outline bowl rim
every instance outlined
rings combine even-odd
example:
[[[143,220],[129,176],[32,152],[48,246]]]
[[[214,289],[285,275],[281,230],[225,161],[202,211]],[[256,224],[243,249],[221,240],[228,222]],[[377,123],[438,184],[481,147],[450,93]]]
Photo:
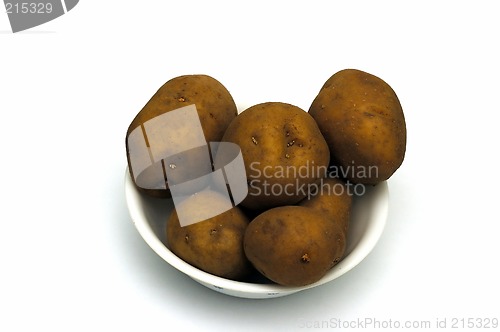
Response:
[[[339,277],[351,270],[363,260],[374,248],[384,230],[388,213],[389,192],[387,181],[382,182],[373,187],[377,193],[374,205],[376,210],[366,232],[370,236],[363,236],[352,250],[322,278],[314,283],[303,286],[292,287],[275,284],[259,284],[232,280],[213,275],[197,268],[189,264],[177,256],[158,238],[148,222],[144,211],[140,208],[139,203],[143,194],[139,192],[132,181],[128,166],[125,172],[125,195],[127,207],[131,218],[137,230],[143,239],[151,248],[157,254],[174,268],[199,282],[212,286],[217,290],[227,290],[232,292],[254,294],[266,294],[270,295],[277,294],[293,293],[322,285]]]

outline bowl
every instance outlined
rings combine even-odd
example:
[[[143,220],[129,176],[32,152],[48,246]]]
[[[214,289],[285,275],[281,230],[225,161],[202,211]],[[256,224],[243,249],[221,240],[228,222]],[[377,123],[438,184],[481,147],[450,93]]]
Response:
[[[125,178],[125,191],[126,201],[131,218],[136,228],[144,240],[152,249],[158,255],[174,268],[188,276],[197,282],[217,292],[236,297],[258,299],[274,298],[288,295],[316,287],[332,281],[346,273],[360,263],[372,250],[378,241],[384,229],[387,217],[389,193],[386,181],[373,186],[366,186],[362,195],[354,196],[349,230],[348,234],[346,251],[343,259],[323,276],[318,282],[300,287],[287,287],[275,284],[234,281],[216,276],[203,271],[187,263],[178,257],[167,248],[165,230],[167,220],[174,207],[172,199],[162,199],[150,197],[139,192],[134,185],[127,167]]]

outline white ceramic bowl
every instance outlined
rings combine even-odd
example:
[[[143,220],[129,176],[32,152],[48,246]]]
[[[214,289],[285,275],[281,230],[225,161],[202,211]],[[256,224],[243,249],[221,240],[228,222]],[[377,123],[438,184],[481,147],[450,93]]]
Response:
[[[170,251],[165,244],[166,240],[165,231],[166,221],[173,208],[173,202],[169,199],[158,199],[149,197],[138,192],[134,185],[127,168],[125,178],[125,189],[126,199],[130,215],[139,233],[150,247],[161,257],[172,266],[201,284],[215,291],[236,297],[260,299],[278,297],[291,294],[327,283],[343,275],[361,262],[373,249],[383,231],[386,221],[388,210],[388,184],[384,182],[372,187],[367,187],[364,196],[355,196],[348,236],[346,252],[343,259],[336,265],[321,279],[317,282],[303,287],[286,287],[274,284],[263,284],[235,281],[222,278],[205,272],[185,262]]]

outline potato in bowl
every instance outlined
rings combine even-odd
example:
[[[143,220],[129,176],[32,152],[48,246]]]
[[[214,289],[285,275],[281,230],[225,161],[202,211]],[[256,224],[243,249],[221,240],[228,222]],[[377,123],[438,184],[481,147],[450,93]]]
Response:
[[[347,272],[362,261],[374,247],[384,228],[388,204],[388,186],[386,181],[399,166],[403,158],[406,135],[404,123],[385,116],[387,107],[391,109],[394,117],[402,116],[396,104],[383,106],[384,93],[372,98],[371,110],[377,114],[366,111],[361,113],[344,105],[345,95],[362,92],[366,81],[363,77],[366,73],[349,70],[335,75],[326,82],[312,105],[309,113],[294,105],[281,102],[267,102],[250,106],[229,121],[224,122],[225,129],[221,138],[222,143],[234,146],[241,161],[236,168],[226,168],[226,161],[219,158],[221,150],[201,139],[203,154],[185,160],[187,166],[210,162],[209,169],[198,177],[171,178],[167,175],[174,169],[182,169],[178,163],[168,162],[169,155],[161,160],[163,171],[160,178],[173,193],[178,187],[189,188],[188,192],[182,191],[181,200],[176,196],[160,198],[138,186],[130,169],[126,171],[125,186],[128,209],[135,225],[147,244],[170,265],[206,287],[228,295],[249,298],[268,298],[288,295],[324,284]],[[328,174],[333,162],[333,166],[374,166],[381,169],[382,176],[363,181],[346,173],[342,178]],[[143,152],[146,161],[153,156],[151,152],[156,142],[149,137],[158,137],[160,142],[175,129],[171,124],[157,128],[157,136],[146,137]],[[182,136],[189,146],[194,130],[182,127],[187,135]],[[350,77],[347,81],[359,84],[358,91],[342,80],[343,75]],[[325,188],[335,188],[343,192],[322,193]],[[244,190],[233,187],[235,176],[240,178],[238,183]],[[190,216],[189,223],[180,222],[182,214]],[[385,86],[375,78],[372,86]],[[197,181],[212,177],[220,181]],[[355,193],[346,193],[354,183]],[[356,157],[371,149],[375,152]],[[352,113],[349,121],[341,119]],[[314,188],[320,190],[320,194],[312,192]],[[234,199],[237,191],[241,200]],[[186,101],[183,95],[178,101]],[[198,102],[192,105],[196,111]],[[299,171],[306,169],[305,176]],[[279,194],[273,188],[280,188]]]

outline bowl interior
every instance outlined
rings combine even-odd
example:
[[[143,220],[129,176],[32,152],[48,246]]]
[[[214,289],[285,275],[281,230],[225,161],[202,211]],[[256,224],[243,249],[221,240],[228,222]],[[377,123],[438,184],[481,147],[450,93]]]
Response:
[[[125,190],[127,205],[132,219],[138,231],[148,245],[163,259],[178,270],[186,274],[199,283],[216,291],[230,295],[247,298],[267,298],[283,296],[320,285],[335,279],[344,274],[361,262],[371,251],[380,237],[385,225],[388,209],[388,186],[385,181],[375,186],[359,187],[357,192],[363,194],[354,197],[346,251],[344,258],[321,279],[317,282],[303,287],[286,287],[270,283],[263,279],[256,278],[244,282],[225,279],[209,274],[190,265],[175,255],[167,248],[165,229],[167,220],[174,207],[172,199],[162,199],[149,197],[139,192],[134,185],[127,168],[125,175]]]

